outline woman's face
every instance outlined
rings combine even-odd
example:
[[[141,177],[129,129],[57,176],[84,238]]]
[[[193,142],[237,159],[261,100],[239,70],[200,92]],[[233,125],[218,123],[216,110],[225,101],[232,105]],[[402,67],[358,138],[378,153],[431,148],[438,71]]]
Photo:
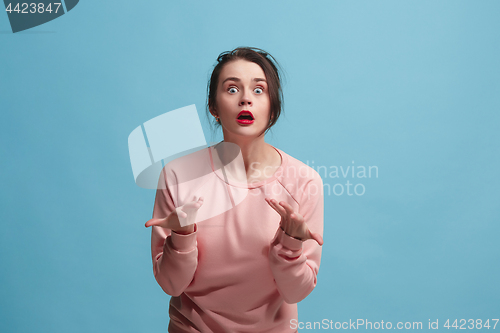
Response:
[[[270,110],[270,99],[265,74],[261,67],[256,63],[241,59],[227,63],[221,70],[217,89],[215,109],[212,113],[218,115],[223,128],[224,140],[236,139],[244,137],[258,137],[266,128],[269,122]]]

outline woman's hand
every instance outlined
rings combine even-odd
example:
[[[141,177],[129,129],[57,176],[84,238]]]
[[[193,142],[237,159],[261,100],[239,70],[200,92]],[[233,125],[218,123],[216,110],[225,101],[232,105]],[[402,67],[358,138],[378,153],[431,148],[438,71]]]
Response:
[[[169,229],[177,233],[184,234],[188,234],[194,232],[194,223],[189,223],[195,220],[198,209],[202,206],[203,202],[203,197],[200,197],[197,201],[193,201],[175,209],[175,210],[170,213],[168,217],[159,219],[152,218],[146,222],[145,227],[158,226]]]
[[[305,222],[303,217],[299,214],[294,212],[292,207],[284,201],[278,202],[274,199],[265,198],[266,202],[281,215],[281,219],[280,226],[284,231],[288,235],[292,237],[297,238],[304,241],[308,239],[312,239],[316,241],[319,245],[323,245],[323,240],[320,234],[311,232]]]

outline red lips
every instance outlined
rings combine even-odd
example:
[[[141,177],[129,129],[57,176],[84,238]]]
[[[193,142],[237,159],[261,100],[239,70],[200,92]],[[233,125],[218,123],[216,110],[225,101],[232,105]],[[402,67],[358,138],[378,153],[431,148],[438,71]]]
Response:
[[[246,110],[241,111],[238,115],[237,118],[240,118],[241,116],[250,116],[252,121],[254,119],[253,115],[250,111]],[[248,117],[244,117],[246,118]]]
[[[247,110],[242,110],[238,115],[236,121],[240,124],[245,124],[243,125],[251,124],[254,122],[254,118],[252,113],[251,112]]]

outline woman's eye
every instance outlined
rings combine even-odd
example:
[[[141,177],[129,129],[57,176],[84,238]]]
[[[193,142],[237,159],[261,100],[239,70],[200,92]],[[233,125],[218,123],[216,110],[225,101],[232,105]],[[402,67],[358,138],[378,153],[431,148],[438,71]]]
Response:
[[[255,88],[254,91],[256,94],[262,94],[263,93],[263,89],[261,88]]]
[[[228,89],[228,92],[233,94],[237,92],[237,89],[234,87],[232,87]]]

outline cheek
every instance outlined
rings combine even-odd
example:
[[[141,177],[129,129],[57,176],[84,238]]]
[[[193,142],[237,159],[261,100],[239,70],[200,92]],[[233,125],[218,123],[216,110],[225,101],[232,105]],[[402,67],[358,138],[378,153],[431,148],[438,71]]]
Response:
[[[271,106],[271,102],[269,96],[266,97],[268,98],[266,98],[264,103],[265,103],[268,115],[270,112]]]
[[[227,95],[222,94],[218,94],[218,96],[216,100],[217,101],[217,105],[219,108],[223,108],[228,105],[228,100]]]

